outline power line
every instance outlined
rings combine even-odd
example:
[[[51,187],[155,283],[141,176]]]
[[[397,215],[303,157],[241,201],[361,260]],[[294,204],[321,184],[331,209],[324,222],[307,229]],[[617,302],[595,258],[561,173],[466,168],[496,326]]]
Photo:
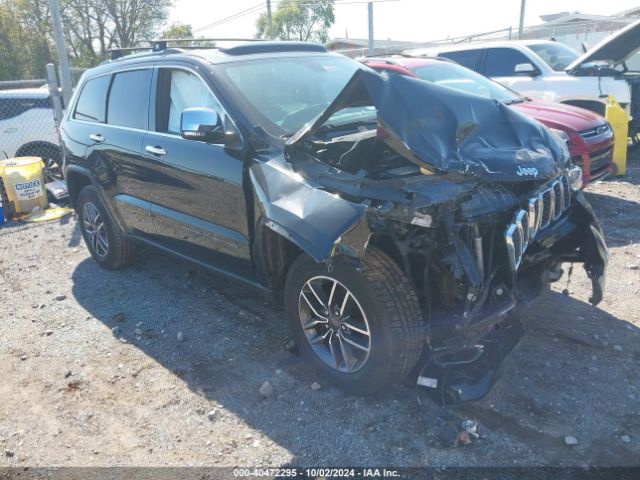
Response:
[[[256,12],[265,8],[263,2],[261,2],[254,6],[242,11],[236,12],[236,13],[207,25],[198,28],[193,31],[196,33],[228,22]]]
[[[193,32],[197,33],[232,21],[257,12],[266,8],[264,3],[260,2],[252,7],[235,13],[229,16],[216,21],[210,24],[194,29]],[[396,2],[402,0],[336,0],[334,5],[345,5],[356,4],[375,3]],[[310,3],[302,3],[297,5],[302,6],[314,6],[319,4],[319,2],[313,2],[310,0],[306,0]],[[273,5],[287,0],[272,0]]]

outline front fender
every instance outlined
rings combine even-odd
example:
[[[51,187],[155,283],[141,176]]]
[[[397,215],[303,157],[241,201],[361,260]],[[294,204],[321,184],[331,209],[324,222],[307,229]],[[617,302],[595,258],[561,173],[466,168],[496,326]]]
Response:
[[[255,210],[255,225],[261,223],[291,241],[318,262],[326,261],[338,254],[342,254],[361,259],[364,255],[371,235],[366,218],[367,203],[351,202],[308,183],[304,178],[292,170],[288,164],[275,159],[262,163],[256,163],[249,168],[249,175],[256,203]]]

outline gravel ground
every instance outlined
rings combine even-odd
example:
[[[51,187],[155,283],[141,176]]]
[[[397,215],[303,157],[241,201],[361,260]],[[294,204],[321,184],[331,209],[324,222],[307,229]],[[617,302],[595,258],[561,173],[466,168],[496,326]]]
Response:
[[[604,224],[611,253],[606,299],[597,309],[587,303],[591,287],[582,269],[577,267],[568,286],[565,277],[526,314],[527,336],[507,361],[494,390],[482,401],[446,411],[436,406],[414,386],[406,383],[372,397],[357,399],[318,382],[312,372],[282,346],[288,336],[282,310],[245,287],[208,274],[162,254],[147,250],[135,266],[119,272],[102,271],[90,258],[73,217],[42,225],[8,224],[0,230],[0,365],[0,466],[227,466],[334,465],[450,466],[579,465],[618,466],[640,464],[640,269],[640,160],[632,160],[627,177],[590,185],[587,194]],[[456,422],[466,418],[477,420],[482,437],[466,447],[443,448],[442,435]],[[576,437],[577,445],[566,445],[566,436]],[[560,293],[568,287],[571,297]]]

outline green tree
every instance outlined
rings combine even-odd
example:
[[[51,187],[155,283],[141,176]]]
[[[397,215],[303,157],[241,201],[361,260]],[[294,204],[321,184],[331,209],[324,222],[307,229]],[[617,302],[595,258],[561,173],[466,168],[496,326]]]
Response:
[[[165,22],[168,16],[168,11],[172,4],[172,0],[94,0],[102,3],[108,15],[109,22],[113,25],[113,33],[117,41],[117,46],[123,48],[135,46],[139,41],[148,41],[154,39],[158,32],[159,27]]]
[[[189,41],[172,43],[173,46],[180,47],[190,47],[211,48],[215,47],[215,42],[205,40],[204,37],[194,37],[191,24],[171,24],[160,36],[161,39],[194,39]]]
[[[175,23],[171,25],[161,33],[160,38],[163,39],[193,38],[192,25],[186,24]]]
[[[51,31],[48,23],[49,13],[47,0],[0,0],[0,80],[8,80],[38,78],[43,78],[46,72],[45,65],[53,60],[52,50],[50,41]]]
[[[272,38],[282,40],[315,41],[323,43],[328,42],[328,31],[335,21],[334,6],[334,0],[317,0],[313,2],[306,0],[282,0],[272,16],[272,26],[270,30],[267,14],[262,13],[257,22],[257,38]]]
[[[107,51],[112,48],[130,47],[155,38],[160,28],[167,19],[172,0],[59,0],[64,33],[71,64],[76,67],[91,67],[107,57]],[[45,64],[56,61],[48,4],[48,0],[0,0],[0,80],[44,78],[46,74]]]

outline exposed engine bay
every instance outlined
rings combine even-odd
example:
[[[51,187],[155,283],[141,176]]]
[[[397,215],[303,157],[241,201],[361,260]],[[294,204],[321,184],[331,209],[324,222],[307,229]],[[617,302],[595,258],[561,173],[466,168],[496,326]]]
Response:
[[[420,173],[419,167],[408,160],[391,148],[378,137],[376,129],[369,129],[332,137],[326,140],[314,139],[312,143],[317,158],[341,170],[357,176],[377,180],[414,175]]]

